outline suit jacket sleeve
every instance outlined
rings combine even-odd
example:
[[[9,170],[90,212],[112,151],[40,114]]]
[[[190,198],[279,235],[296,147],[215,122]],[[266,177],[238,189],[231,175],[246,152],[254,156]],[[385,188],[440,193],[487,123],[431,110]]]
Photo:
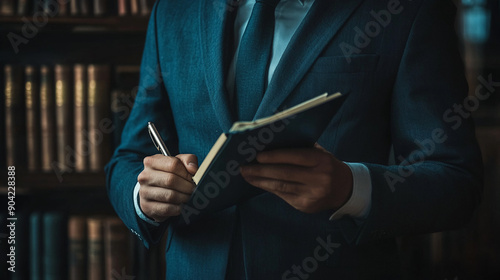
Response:
[[[144,157],[158,153],[148,134],[147,127],[147,121],[154,122],[170,151],[176,154],[178,149],[176,131],[168,98],[162,79],[162,72],[160,67],[157,43],[157,28],[156,24],[157,4],[153,7],[148,29],[146,42],[141,65],[141,75],[139,87],[132,110],[122,133],[122,141],[105,169],[107,176],[107,191],[112,204],[116,212],[130,230],[140,237],[146,246],[159,241],[166,230],[166,223],[162,224],[158,227],[151,226],[137,216],[134,206],[133,197],[133,190],[139,174],[143,169],[143,161]]]
[[[457,47],[457,40],[454,29],[454,8],[451,1],[423,1],[412,27],[397,75],[391,99],[391,137],[393,144],[396,164],[389,166],[365,163],[370,171],[372,182],[372,206],[370,214],[361,227],[354,231],[353,239],[360,244],[370,240],[402,235],[440,231],[454,228],[464,224],[471,216],[479,200],[482,184],[482,159],[475,139],[473,123],[468,111],[464,109],[467,114],[463,115],[454,112],[454,107],[463,105],[466,98],[468,89],[464,74],[462,62]]]

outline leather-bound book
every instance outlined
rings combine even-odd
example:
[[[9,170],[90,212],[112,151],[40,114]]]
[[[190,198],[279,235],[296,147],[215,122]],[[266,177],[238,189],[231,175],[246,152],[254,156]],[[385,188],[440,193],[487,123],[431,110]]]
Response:
[[[71,66],[56,64],[54,68],[55,76],[55,87],[56,121],[57,125],[56,129],[57,141],[57,164],[58,170],[65,172],[72,169],[73,164],[71,161],[72,159],[69,155],[73,152],[72,141],[73,132],[72,127],[72,83]]]
[[[87,169],[87,162],[89,150],[89,142],[87,136],[88,135],[87,124],[87,70],[85,65],[77,64],[74,67],[74,135],[75,139],[74,143],[75,147],[74,151],[75,159],[75,172],[85,172]]]
[[[88,279],[96,280],[100,280],[104,279],[104,256],[103,233],[103,217],[91,217],[87,219],[87,227],[88,233],[87,237],[88,259],[87,271]]]
[[[106,279],[113,279],[120,275],[128,275],[132,270],[132,265],[130,251],[129,236],[130,234],[128,230],[121,220],[117,217],[110,217],[105,220],[104,230],[105,236],[104,240],[105,244],[105,263]]]
[[[110,69],[108,65],[88,65],[88,95],[87,99],[88,117],[88,132],[89,155],[89,170],[92,172],[102,172],[105,164],[109,160],[110,154],[110,135],[113,131],[110,115]]]
[[[47,172],[52,171],[52,166],[56,163],[56,139],[55,108],[54,93],[52,83],[52,72],[48,66],[44,65],[40,67],[40,110],[41,132],[41,170]]]
[[[25,80],[24,84],[26,111],[26,126],[27,156],[27,165],[30,172],[38,171],[40,167],[40,96],[38,78],[38,70],[33,66],[29,65],[25,67]]]
[[[24,165],[25,157],[25,139],[24,135],[25,127],[25,123],[24,102],[22,86],[22,68],[11,65],[4,65],[5,87],[4,91],[5,97],[5,133],[6,155],[6,165],[20,167]]]
[[[68,265],[69,271],[69,280],[87,280],[87,268],[86,264],[87,260],[87,219],[82,216],[71,216],[68,221],[68,241],[69,249],[68,247],[69,261]]]

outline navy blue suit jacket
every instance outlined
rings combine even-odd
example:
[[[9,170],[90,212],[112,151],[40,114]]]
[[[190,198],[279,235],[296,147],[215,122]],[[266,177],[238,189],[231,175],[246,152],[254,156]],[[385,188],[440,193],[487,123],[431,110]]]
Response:
[[[235,119],[224,84],[231,53],[231,18],[236,8],[220,0],[159,0],[155,5],[150,20],[141,69],[140,86],[133,109],[124,130],[121,144],[106,167],[108,193],[113,206],[125,224],[143,240],[146,246],[158,241],[168,227],[167,254],[167,279],[224,279],[231,241],[235,229],[239,230],[238,244],[241,255],[231,256],[242,262],[241,271],[249,279],[326,279],[389,279],[397,275],[397,249],[394,236],[439,231],[457,227],[467,221],[478,202],[482,177],[481,160],[470,119],[452,111],[454,104],[463,104],[467,88],[454,30],[454,8],[451,1],[435,0],[392,1],[334,0],[316,0],[282,57],[255,116],[263,117],[325,92],[341,92],[349,94],[318,142],[342,161],[364,163],[370,171],[372,183],[372,207],[366,220],[358,221],[345,217],[337,221],[328,221],[333,211],[311,214],[299,212],[274,195],[266,193],[185,227],[179,227],[167,222],[158,228],[151,227],[137,216],[133,206],[132,191],[143,168],[142,158],[157,153],[145,127],[148,121],[154,122],[173,153],[193,153],[202,161],[219,135],[230,128]],[[396,162],[389,165],[391,146]]]

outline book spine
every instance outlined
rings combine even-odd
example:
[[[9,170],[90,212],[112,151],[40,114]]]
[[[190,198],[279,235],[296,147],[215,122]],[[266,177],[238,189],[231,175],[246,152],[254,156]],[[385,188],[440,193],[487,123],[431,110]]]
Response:
[[[71,16],[74,16],[79,15],[79,5],[78,0],[70,0],[70,5],[69,3],[70,9],[69,7]]]
[[[86,251],[87,247],[86,240],[86,218],[81,216],[70,216],[68,223],[68,242],[69,246],[68,250],[69,258],[69,280],[83,280],[87,279],[86,270]]]
[[[108,131],[112,121],[109,118],[109,98],[110,100],[109,87],[110,73],[109,66],[105,65],[88,65],[88,96],[87,100],[88,112],[88,125],[89,133],[88,137],[89,147],[89,169],[93,172],[101,172],[106,162],[109,158],[110,144],[109,135],[111,131]]]
[[[85,172],[87,169],[88,143],[85,132],[87,131],[87,101],[87,76],[86,67],[80,64],[74,65],[74,75],[75,79],[74,86],[74,110],[75,152],[75,172]]]
[[[23,107],[24,109],[23,93],[21,88],[22,80],[22,73],[20,68],[10,65],[4,65],[5,83],[5,126],[6,162],[7,166],[16,165],[22,165],[23,161],[23,152],[25,145],[23,145],[24,118]]]
[[[52,79],[52,74],[48,66],[41,66],[40,71],[40,105],[41,135],[41,170],[47,172],[52,170],[52,165],[55,160],[56,151],[55,146],[55,131],[54,96],[51,83]]]
[[[69,13],[70,8],[69,7],[69,0],[57,0],[57,4],[55,5],[59,5],[59,11],[58,16],[67,16]]]
[[[28,5],[27,5],[28,0],[19,0],[18,2],[17,11],[17,15],[22,16],[20,15],[25,15],[27,12]]]
[[[15,12],[14,5],[14,0],[2,0],[4,1],[0,2],[0,15],[9,16],[15,15],[14,14],[14,10]]]
[[[22,280],[29,279],[30,263],[30,249],[29,245],[30,238],[29,234],[30,230],[29,216],[27,212],[21,211],[23,212],[17,212],[16,215],[17,220],[15,224],[16,228],[15,250],[16,254],[15,256],[16,260],[15,265],[15,273],[12,274],[12,280]]]
[[[118,15],[121,16],[126,16],[128,15],[127,2],[126,0],[118,0],[117,6],[118,8]]]
[[[95,0],[93,1],[94,5],[94,16],[103,16],[107,14],[108,12],[108,4],[109,4],[108,0]]]
[[[70,170],[72,164],[68,155],[71,150],[72,152],[72,128],[71,105],[73,104],[71,99],[72,95],[71,82],[71,70],[70,66],[64,65],[55,65],[55,84],[56,118],[57,128],[56,132],[57,136],[57,157],[58,169],[64,172]]]
[[[141,8],[141,14],[142,16],[146,16],[150,14],[151,10],[151,7],[149,5],[148,0],[140,0]]]
[[[38,171],[40,167],[40,126],[40,112],[39,91],[36,68],[32,66],[26,66],[25,71],[25,93],[26,115],[27,154],[29,155],[27,158],[28,170],[32,172],[34,171]]]
[[[100,280],[104,279],[104,264],[103,255],[104,251],[103,244],[103,224],[101,218],[94,217],[87,220],[88,238],[88,262],[87,271],[88,279],[96,280]]]
[[[130,271],[131,265],[129,264],[130,254],[128,245],[128,231],[121,220],[116,217],[111,217],[106,219],[105,224],[105,250],[106,272],[106,279],[113,279],[115,275],[122,275],[122,272],[127,272],[128,267]]]
[[[30,280],[43,280],[43,266],[42,262],[43,258],[43,242],[42,219],[42,213],[38,212],[33,212],[30,217],[30,272]]]
[[[89,16],[90,14],[91,9],[90,4],[91,0],[78,0],[78,1],[80,4],[80,9],[79,11],[82,16]]]
[[[130,0],[130,11],[131,15],[138,15],[139,13],[139,5],[138,0]]]
[[[63,280],[67,279],[67,235],[67,220],[64,214],[59,212],[48,212],[43,215],[43,237],[44,242],[43,246],[44,250],[43,256],[44,268],[44,279],[59,280]]]

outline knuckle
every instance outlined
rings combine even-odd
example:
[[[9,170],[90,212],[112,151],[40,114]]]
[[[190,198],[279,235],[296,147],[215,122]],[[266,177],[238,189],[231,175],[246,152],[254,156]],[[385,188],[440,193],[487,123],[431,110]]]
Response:
[[[151,166],[154,160],[152,156],[148,156],[144,158],[143,161],[143,165],[146,166]]]
[[[173,185],[175,179],[174,175],[170,174],[165,174],[163,181],[163,186],[165,187],[169,187]]]
[[[179,158],[175,157],[169,157],[165,166],[168,171],[172,171],[176,169],[179,164],[181,164],[181,160]]]
[[[145,170],[144,170],[138,175],[137,180],[138,181],[140,185],[146,184],[148,180],[148,177]]]
[[[164,201],[169,202],[171,202],[174,198],[174,192],[170,190],[166,190],[164,193]]]

